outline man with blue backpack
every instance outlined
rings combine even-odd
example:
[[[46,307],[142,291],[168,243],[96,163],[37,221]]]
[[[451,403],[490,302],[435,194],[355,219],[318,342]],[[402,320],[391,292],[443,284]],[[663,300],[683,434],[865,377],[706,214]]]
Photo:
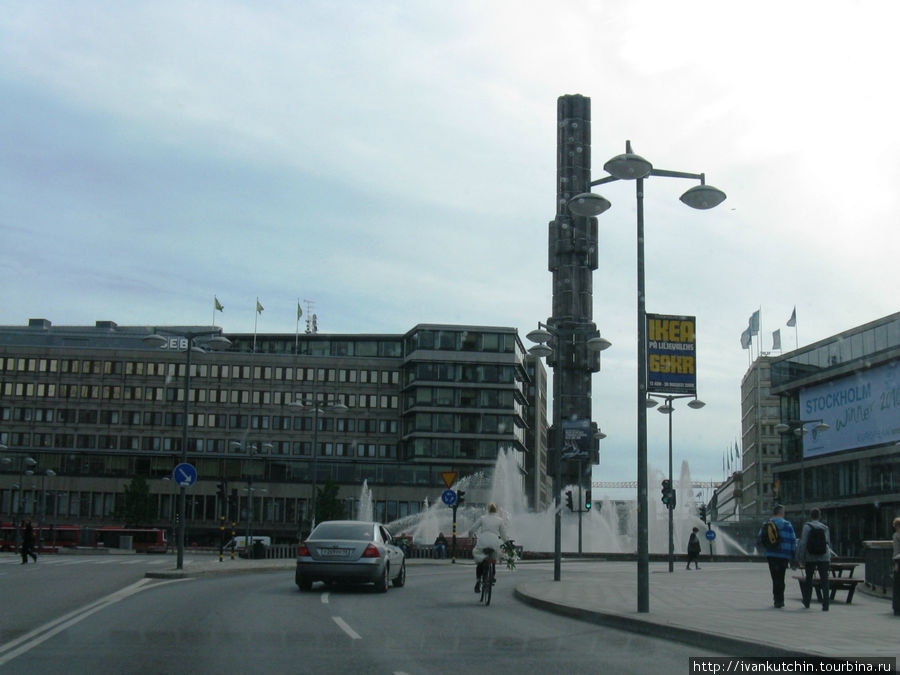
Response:
[[[795,532],[790,522],[784,518],[784,506],[779,504],[774,506],[772,517],[764,523],[757,536],[758,547],[762,550],[767,560],[772,581],[774,605],[776,609],[784,607],[785,574],[789,565],[796,566],[797,541]]]
[[[820,521],[821,513],[820,509],[814,507],[810,513],[810,521],[804,524],[798,547],[798,560],[805,565],[805,583],[801,586],[802,592],[802,600],[804,607],[809,608],[811,599],[813,573],[817,571],[820,580],[822,599],[822,611],[829,611],[829,570],[831,555],[831,546],[829,528]]]

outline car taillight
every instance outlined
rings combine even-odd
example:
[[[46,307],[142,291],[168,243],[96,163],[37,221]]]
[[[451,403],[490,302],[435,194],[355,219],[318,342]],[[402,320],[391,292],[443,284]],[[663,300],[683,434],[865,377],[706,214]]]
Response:
[[[309,557],[309,551],[307,545],[304,543],[300,543],[298,547],[297,555],[302,556]]]
[[[369,544],[365,550],[362,555],[363,558],[377,558],[381,555],[378,549],[373,544]]]

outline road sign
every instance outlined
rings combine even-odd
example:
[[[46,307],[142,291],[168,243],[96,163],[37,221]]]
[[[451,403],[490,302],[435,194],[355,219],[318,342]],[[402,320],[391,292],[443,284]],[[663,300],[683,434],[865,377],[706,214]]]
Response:
[[[441,472],[441,476],[445,484],[448,489],[452,487],[458,475],[458,472]]]
[[[177,485],[181,487],[190,487],[197,481],[197,471],[195,467],[188,463],[180,463],[175,468],[173,472],[173,478]]]
[[[710,529],[706,531],[705,536],[708,541],[712,541],[716,539],[716,534],[714,530]]]
[[[444,503],[449,506],[453,506],[457,500],[457,495],[455,491],[450,489],[446,489],[448,490],[443,491],[441,498]]]

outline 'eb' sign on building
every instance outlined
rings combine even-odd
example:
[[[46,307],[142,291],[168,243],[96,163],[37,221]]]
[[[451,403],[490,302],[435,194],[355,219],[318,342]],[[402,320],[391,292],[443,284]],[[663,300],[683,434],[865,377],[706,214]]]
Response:
[[[647,314],[647,340],[648,392],[670,394],[696,395],[696,350],[695,333],[696,321],[695,317],[652,314]]]

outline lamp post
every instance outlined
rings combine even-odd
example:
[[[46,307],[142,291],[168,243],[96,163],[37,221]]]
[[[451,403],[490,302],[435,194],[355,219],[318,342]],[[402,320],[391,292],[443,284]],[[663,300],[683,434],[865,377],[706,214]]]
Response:
[[[20,470],[18,483],[13,486],[16,491],[16,499],[10,501],[11,513],[13,524],[17,525],[17,513],[20,519],[24,514],[24,478],[26,471],[30,471],[37,465],[37,461],[30,456],[20,455]],[[18,551],[20,547],[20,529],[16,526],[16,550]],[[8,457],[0,458],[0,463],[7,464],[11,463],[12,459]],[[0,451],[6,451],[10,448],[4,444],[0,444]]]
[[[267,492],[267,488],[254,488],[252,471],[247,471],[247,487],[243,489],[247,492],[247,533],[245,543],[245,548],[248,558],[252,556],[251,542],[252,532],[253,510],[253,493],[258,492],[263,493]],[[231,442],[231,447],[240,448],[242,453],[247,453],[250,459],[259,459],[266,460],[261,455],[274,447],[271,443],[253,444],[246,448],[246,433],[240,442],[235,441]],[[263,478],[265,478],[265,464],[263,470]]]
[[[317,470],[319,415],[329,411],[345,411],[349,408],[343,403],[337,400],[331,400],[327,394],[324,401],[317,401],[312,398],[303,398],[293,401],[287,405],[305,408],[312,407],[314,411],[312,454],[312,472],[311,487],[312,491],[311,504],[311,520],[310,531],[316,527],[317,477]]]
[[[43,541],[43,527],[46,510],[46,499],[45,482],[47,477],[52,477],[57,474],[51,469],[47,469],[41,472],[41,489],[40,508],[38,528],[38,551],[42,551]]]
[[[663,400],[664,404],[658,408],[659,412],[668,416],[668,480],[670,486],[674,485],[673,480],[673,452],[672,415],[674,411],[673,400],[681,398],[693,398],[687,405],[693,409],[699,409],[705,407],[705,402],[698,400],[696,396],[687,394],[681,395],[661,395],[650,393],[646,400],[646,407],[651,408],[658,404],[657,398]],[[677,504],[670,501],[667,505],[668,513],[668,569],[670,573],[674,571],[674,544],[673,523],[674,509]]]
[[[689,189],[680,197],[681,201],[692,208],[703,210],[715,207],[726,198],[725,192],[705,184],[705,175],[655,169],[649,161],[632,152],[630,141],[626,141],[626,152],[611,159],[604,164],[604,169],[609,175],[588,184],[594,186],[620,180],[636,180],[637,218],[637,358],[638,362],[637,385],[637,436],[638,540],[638,612],[649,612],[649,547],[647,437],[646,414],[647,372],[644,247],[644,224],[643,191],[644,179],[650,176],[682,178],[699,180],[700,184]],[[592,217],[601,214],[610,207],[610,202],[601,196],[590,192],[574,195],[568,202],[568,209],[576,216]]]
[[[554,581],[561,580],[561,509],[563,436],[562,429],[562,383],[561,370],[556,359],[553,364],[553,383],[554,475],[553,486],[555,510],[554,525]],[[559,349],[560,340],[573,339],[576,335],[589,336],[586,342],[588,349],[595,354],[610,347],[610,341],[601,337],[593,323],[562,329],[538,322],[538,328],[528,333],[525,338],[537,344],[529,349],[529,353],[539,358],[554,356],[554,347],[547,346],[551,339],[555,341],[555,348]],[[579,472],[579,482],[583,479]]]
[[[143,337],[143,342],[149,346],[174,350],[183,349],[186,356],[186,362],[184,386],[184,406],[182,432],[181,457],[181,463],[187,463],[188,429],[188,419],[190,407],[190,388],[191,354],[195,349],[201,353],[207,351],[203,347],[214,350],[226,349],[232,342],[221,335],[221,329],[211,327],[199,331],[177,332],[171,338],[156,332]],[[177,569],[183,569],[185,534],[185,507],[186,487],[180,484],[178,499],[177,548]],[[194,345],[194,340],[200,337],[209,337],[202,347]]]
[[[796,438],[802,439],[803,435],[810,431],[806,428],[806,424],[816,424],[812,429],[816,432],[821,432],[830,429],[829,425],[825,423],[823,419],[802,420],[791,420],[775,425],[774,429],[777,433],[782,434],[793,433]],[[800,447],[800,488],[801,510],[801,519],[805,520],[806,516],[805,505],[805,482],[804,459],[804,449],[801,440]],[[758,497],[761,497],[761,491]]]

